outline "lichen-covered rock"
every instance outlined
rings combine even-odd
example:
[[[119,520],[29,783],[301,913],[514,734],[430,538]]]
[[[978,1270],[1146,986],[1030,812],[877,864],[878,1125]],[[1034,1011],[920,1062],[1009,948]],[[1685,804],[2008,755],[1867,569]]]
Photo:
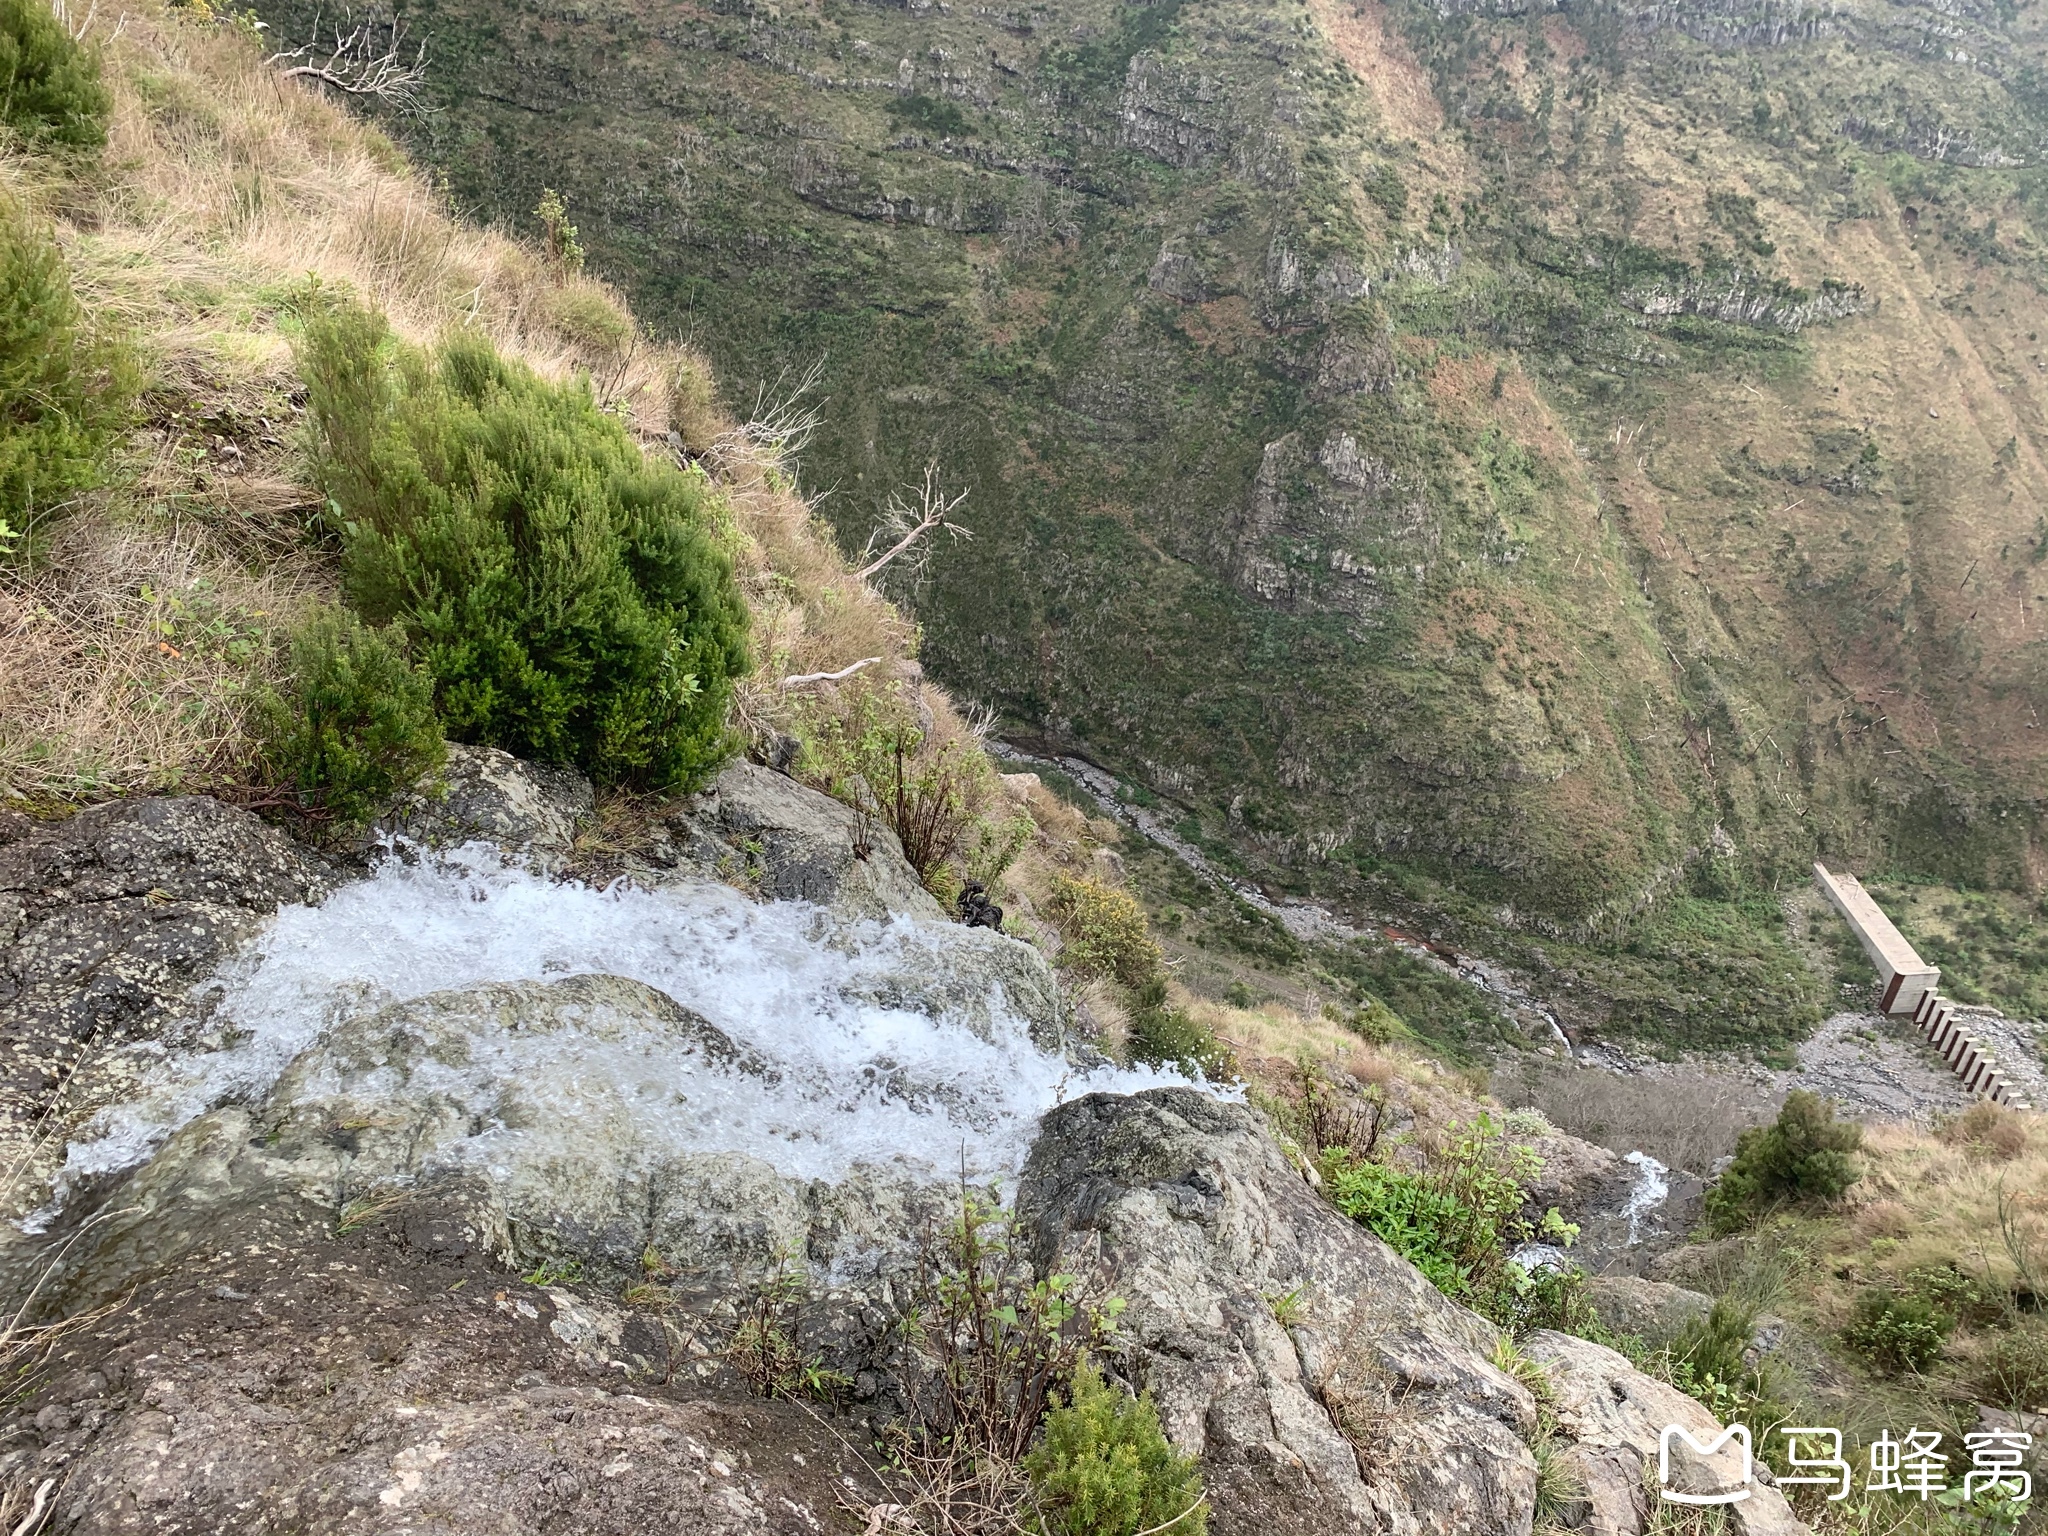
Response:
[[[63,1139],[46,1135],[54,1125],[67,1130],[128,1090],[126,1076],[95,1071],[112,1047],[150,1038],[193,1010],[188,991],[280,904],[321,899],[336,877],[328,864],[252,814],[205,797],[133,798],[91,807],[61,822],[17,824],[0,844],[0,1148],[0,1159],[22,1170],[5,1191],[6,1212],[16,1215],[41,1201],[52,1159],[62,1157]],[[17,1161],[31,1142],[42,1148],[26,1165]]]
[[[1443,1296],[1377,1238],[1338,1213],[1311,1190],[1249,1110],[1182,1088],[1129,1096],[1091,1095],[1048,1113],[1017,1196],[1040,1272],[1073,1272],[1128,1300],[1122,1330],[1127,1370],[1157,1397],[1162,1425],[1177,1443],[1200,1454],[1217,1531],[1312,1536],[1375,1532],[1528,1536],[1534,1503],[1534,1462],[1522,1439],[1535,1425],[1530,1394],[1489,1363],[1496,1331]]]
[[[777,771],[745,760],[725,768],[707,789],[670,816],[671,857],[755,890],[766,899],[806,900],[858,916],[902,916],[941,921],[946,915],[905,859],[895,834],[885,825]]]
[[[1696,1290],[1631,1275],[1599,1275],[1588,1281],[1588,1298],[1602,1323],[1615,1334],[1633,1336],[1655,1345],[1669,1340],[1691,1323],[1706,1317],[1712,1308],[1712,1299]]]
[[[1639,1536],[1649,1528],[1659,1469],[1660,1442],[1666,1426],[1677,1425],[1699,1445],[1712,1446],[1724,1428],[1697,1400],[1632,1368],[1624,1357],[1611,1349],[1562,1333],[1539,1329],[1520,1341],[1525,1353],[1546,1369],[1560,1430],[1572,1441],[1562,1458],[1586,1491],[1568,1523],[1592,1536]],[[1795,1518],[1761,1460],[1754,1461],[1749,1495],[1726,1507],[1741,1536],[1806,1536],[1807,1528]],[[1671,1488],[1696,1495],[1732,1491],[1742,1487],[1740,1451],[1732,1444],[1711,1456],[1698,1455],[1674,1440]]]
[[[569,853],[578,828],[594,812],[594,795],[590,781],[574,768],[526,761],[500,749],[451,743],[444,766],[418,784],[380,824],[380,829],[440,850],[479,840],[513,852],[546,859]]]
[[[692,1370],[722,1339],[671,1338],[644,1312],[595,1329],[575,1296],[522,1284],[452,1237],[461,1218],[422,1201],[338,1237],[325,1213],[286,1205],[266,1224],[220,1223],[214,1244],[60,1345],[39,1393],[0,1420],[0,1480],[26,1490],[49,1483],[56,1498],[43,1536],[400,1533],[477,1536],[516,1532],[630,1536],[660,1530],[703,1536],[812,1536],[884,1496],[847,1442],[803,1409],[706,1388]],[[651,1357],[658,1368],[628,1375],[629,1359]]]

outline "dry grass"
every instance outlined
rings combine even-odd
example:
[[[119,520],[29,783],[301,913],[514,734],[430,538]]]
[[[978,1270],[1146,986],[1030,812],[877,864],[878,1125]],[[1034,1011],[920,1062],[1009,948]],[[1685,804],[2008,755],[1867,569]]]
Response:
[[[1921,1265],[1957,1260],[2004,1288],[2023,1283],[2022,1266],[2032,1269],[2030,1290],[2048,1293],[2048,1134],[2039,1115],[2025,1115],[2026,1146],[2009,1158],[1983,1157],[1974,1144],[1953,1142],[1914,1124],[1880,1124],[1865,1129],[1865,1176],[1852,1190],[1851,1234],[1884,1242],[1884,1253],[1873,1256],[1875,1267],[1896,1274]]]
[[[88,314],[133,336],[150,374],[144,422],[108,489],[79,510],[36,568],[0,571],[0,637],[10,650],[0,681],[0,795],[46,806],[129,792],[216,786],[243,770],[245,690],[274,667],[272,631],[333,584],[329,558],[309,540],[290,336],[292,299],[311,281],[352,291],[386,311],[398,336],[424,344],[458,327],[475,329],[549,379],[581,374],[652,451],[693,456],[727,491],[728,535],[754,612],[758,673],[739,689],[737,720],[756,739],[787,725],[790,700],[779,679],[876,656],[900,666],[914,653],[915,626],[849,569],[796,487],[789,453],[801,443],[802,414],[768,402],[744,425],[720,410],[707,366],[688,349],[645,337],[617,294],[592,278],[560,274],[527,244],[459,221],[383,135],[314,92],[267,69],[255,44],[232,27],[140,0],[115,38],[97,37],[115,106],[100,168],[67,183],[44,161],[0,147],[0,188],[51,215]],[[187,647],[168,631],[182,605],[218,616],[255,645]],[[945,736],[972,732],[941,694],[916,679],[908,678]]]
[[[1741,1080],[1703,1071],[1678,1081],[1668,1077],[1629,1077],[1598,1069],[1524,1063],[1514,1076],[1500,1075],[1495,1088],[1510,1107],[1534,1107],[1566,1133],[1623,1152],[1641,1150],[1670,1167],[1706,1175],[1720,1157],[1732,1152],[1740,1131],[1774,1117],[1776,1102],[1760,1099],[1754,1087]]]

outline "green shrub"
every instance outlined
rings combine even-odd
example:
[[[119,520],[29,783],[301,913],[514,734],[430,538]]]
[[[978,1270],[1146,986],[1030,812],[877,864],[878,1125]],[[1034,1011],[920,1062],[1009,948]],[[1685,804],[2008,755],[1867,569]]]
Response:
[[[1198,1072],[1215,1081],[1233,1076],[1235,1064],[1229,1051],[1209,1029],[1183,1009],[1169,1003],[1164,974],[1156,974],[1134,990],[1125,1051],[1131,1061],[1156,1066],[1173,1066],[1190,1073]]]
[[[1899,1295],[1874,1287],[1859,1294],[1845,1339],[1879,1366],[1894,1371],[1924,1372],[1937,1359],[1953,1325],[1953,1319],[1923,1296]]]
[[[60,145],[93,148],[104,144],[111,98],[101,81],[97,58],[75,42],[44,0],[0,0],[0,123],[34,145]]]
[[[1094,877],[1059,874],[1054,879],[1046,909],[1065,941],[1056,963],[1083,980],[1106,977],[1128,988],[1139,988],[1159,973],[1162,963],[1160,949],[1149,933],[1143,911],[1134,896]]]
[[[1025,1461],[1041,1517],[1028,1528],[1052,1536],[1132,1536],[1169,1529],[1184,1536],[1204,1536],[1207,1515],[1200,1476],[1194,1459],[1177,1452],[1164,1436],[1149,1394],[1134,1399],[1107,1382],[1091,1361],[1081,1362],[1066,1401],[1057,1403],[1045,1417],[1043,1437]]]
[[[371,624],[400,624],[429,677],[447,734],[541,760],[575,762],[601,783],[639,783],[670,791],[695,787],[728,753],[725,712],[734,680],[746,670],[745,609],[729,560],[711,530],[712,493],[703,479],[645,459],[618,422],[597,407],[586,381],[550,385],[474,336],[456,336],[431,354],[391,343],[382,316],[337,303],[308,320],[300,351],[314,427],[317,469],[342,539],[345,591]]]
[[[978,743],[969,738],[942,738],[920,721],[917,709],[896,685],[855,687],[835,701],[811,700],[800,706],[796,715],[803,748],[794,769],[797,776],[845,803],[876,817],[896,834],[905,857],[928,888],[949,905],[960,889],[950,861],[963,854],[971,875],[992,884],[992,876],[974,873],[977,858],[997,873],[1008,860],[985,840],[964,848],[971,831],[978,837],[990,827],[979,814],[993,787],[993,770]]]
[[[1807,1091],[1798,1089],[1788,1096],[1774,1124],[1742,1132],[1731,1164],[1707,1196],[1707,1213],[1717,1231],[1735,1230],[1777,1202],[1823,1202],[1837,1198],[1862,1176],[1854,1154],[1861,1145],[1861,1126],[1835,1119],[1833,1103]]]
[[[302,805],[323,811],[345,825],[373,818],[399,792],[441,762],[445,750],[428,679],[407,661],[402,648],[389,634],[365,626],[351,615],[330,611],[314,617],[292,637],[289,689],[264,695],[259,706],[260,765],[271,782],[293,787]]]
[[[2009,1330],[1993,1334],[1983,1345],[1974,1375],[1974,1385],[1983,1400],[2010,1411],[2039,1411],[2048,1407],[2048,1320],[2036,1318],[2020,1322]]]
[[[47,229],[24,210],[0,196],[0,554],[21,551],[78,493],[98,482],[105,446],[123,418],[136,384],[133,365],[124,348],[93,335],[72,292],[61,251]]]
[[[1536,1224],[1522,1217],[1529,1182],[1540,1172],[1540,1161],[1529,1148],[1507,1141],[1503,1124],[1483,1111],[1445,1145],[1426,1154],[1419,1170],[1370,1161],[1346,1145],[1325,1150],[1321,1168],[1326,1194],[1340,1210],[1376,1233],[1445,1293],[1506,1327],[1585,1326],[1592,1313],[1576,1269],[1527,1271],[1508,1257],[1512,1248],[1533,1238],[1567,1247],[1579,1231],[1552,1209]]]

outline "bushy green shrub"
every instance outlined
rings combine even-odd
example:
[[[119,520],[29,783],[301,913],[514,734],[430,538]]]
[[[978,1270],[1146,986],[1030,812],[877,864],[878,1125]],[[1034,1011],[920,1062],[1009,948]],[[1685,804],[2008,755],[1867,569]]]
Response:
[[[1914,1295],[1899,1295],[1876,1287],[1860,1293],[1844,1338],[1881,1367],[1895,1371],[1923,1372],[1937,1360],[1953,1326],[1953,1319],[1927,1298]]]
[[[1861,1145],[1861,1126],[1835,1119],[1833,1103],[1810,1092],[1797,1089],[1788,1096],[1774,1124],[1742,1132],[1732,1162],[1707,1196],[1707,1213],[1718,1231],[1738,1229],[1773,1204],[1784,1202],[1812,1203],[1836,1199],[1862,1176],[1855,1154]]]
[[[264,694],[258,709],[259,763],[270,782],[293,788],[302,806],[319,809],[344,825],[370,820],[398,793],[440,762],[446,750],[433,705],[431,682],[408,661],[399,642],[345,613],[326,611],[314,617],[293,636],[290,649],[291,675],[287,690]]]
[[[34,145],[50,144],[92,148],[104,144],[111,99],[101,80],[97,58],[73,40],[45,0],[0,0],[0,123]]]
[[[1236,1067],[1230,1052],[1205,1025],[1169,1000],[1164,973],[1149,977],[1143,985],[1132,990],[1132,1006],[1126,1040],[1126,1053],[1132,1062],[1158,1066],[1172,1066],[1189,1073],[1197,1072],[1214,1081],[1230,1078]]]
[[[1083,1360],[1065,1400],[1052,1408],[1045,1418],[1042,1438],[1025,1461],[1040,1515],[1028,1528],[1048,1536],[1132,1536],[1168,1529],[1183,1536],[1204,1536],[1207,1514],[1200,1475],[1194,1459],[1178,1452],[1164,1437],[1150,1395],[1133,1398],[1107,1382],[1091,1360]]]
[[[724,716],[734,680],[746,669],[745,604],[711,525],[712,491],[703,479],[645,459],[620,423],[599,409],[585,380],[551,385],[475,336],[454,337],[431,354],[391,342],[383,317],[344,302],[324,306],[307,321],[300,352],[316,439],[316,466],[341,536],[346,595],[373,625],[400,624],[434,686],[437,706],[449,736],[582,767],[601,783],[631,782],[676,791],[697,785],[729,751]]]
[[[1159,972],[1162,962],[1160,950],[1148,931],[1143,909],[1132,895],[1094,877],[1060,874],[1055,876],[1046,909],[1065,941],[1057,960],[1061,968],[1084,980],[1107,977],[1130,989],[1141,987]]]
[[[1534,1224],[1522,1216],[1529,1184],[1540,1171],[1540,1161],[1531,1149],[1508,1141],[1503,1124],[1484,1112],[1424,1159],[1420,1168],[1398,1167],[1366,1158],[1346,1145],[1325,1150],[1321,1170],[1326,1194],[1340,1210],[1376,1233],[1445,1293],[1506,1327],[1582,1326],[1591,1315],[1580,1272],[1572,1268],[1527,1270],[1508,1257],[1515,1246],[1533,1239],[1568,1247],[1579,1231],[1552,1209]]]
[[[2020,1321],[2009,1330],[1992,1334],[1985,1342],[1979,1354],[1973,1381],[1984,1401],[2011,1411],[2038,1411],[2048,1406],[2048,1319],[2037,1318]]]
[[[62,254],[46,226],[0,194],[0,554],[19,551],[80,492],[98,481],[104,450],[135,391],[135,372],[124,348],[93,335],[72,292]]]

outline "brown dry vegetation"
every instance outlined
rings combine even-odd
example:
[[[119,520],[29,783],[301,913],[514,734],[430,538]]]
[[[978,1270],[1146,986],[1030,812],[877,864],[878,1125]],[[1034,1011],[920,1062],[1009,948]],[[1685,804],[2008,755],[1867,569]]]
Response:
[[[34,564],[0,573],[0,795],[49,809],[109,794],[224,785],[241,776],[247,757],[243,712],[251,685],[276,673],[278,635],[311,598],[331,593],[332,571],[304,528],[308,504],[289,331],[292,295],[312,282],[351,290],[385,311],[398,335],[416,343],[470,327],[551,379],[582,373],[654,452],[684,451],[705,464],[726,491],[732,541],[755,618],[759,673],[740,688],[739,721],[761,732],[787,718],[784,673],[833,670],[869,655],[900,663],[914,651],[914,627],[847,567],[792,485],[790,417],[740,424],[721,411],[705,364],[685,347],[650,340],[608,286],[554,268],[526,244],[460,222],[378,131],[266,67],[253,40],[227,25],[143,1],[115,37],[93,36],[115,101],[108,146],[99,165],[68,181],[16,148],[0,145],[0,190],[52,217],[80,298],[96,322],[127,334],[148,370],[142,427],[124,447],[110,485],[57,531]],[[924,707],[955,723],[943,696],[924,688]]]

